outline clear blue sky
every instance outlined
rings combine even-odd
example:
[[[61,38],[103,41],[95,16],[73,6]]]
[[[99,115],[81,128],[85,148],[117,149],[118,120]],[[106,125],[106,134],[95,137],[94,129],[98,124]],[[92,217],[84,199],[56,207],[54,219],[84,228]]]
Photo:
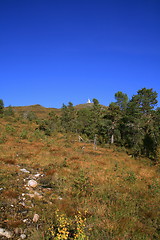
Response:
[[[114,100],[114,95],[118,90],[128,94],[130,98],[140,89],[144,87],[148,88],[152,88],[159,93],[158,101],[160,106],[160,0],[0,0],[0,99],[3,99],[5,105],[20,106],[36,104],[40,104],[46,107],[53,107],[60,108],[64,102],[66,104],[70,101],[75,105],[80,103],[84,103],[89,99],[97,98],[101,104],[107,105]]]

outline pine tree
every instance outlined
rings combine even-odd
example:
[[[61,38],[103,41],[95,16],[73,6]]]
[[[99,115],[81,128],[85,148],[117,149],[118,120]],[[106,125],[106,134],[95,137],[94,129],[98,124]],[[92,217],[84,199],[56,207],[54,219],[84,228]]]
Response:
[[[4,109],[4,103],[2,99],[0,99],[0,114],[2,114]]]

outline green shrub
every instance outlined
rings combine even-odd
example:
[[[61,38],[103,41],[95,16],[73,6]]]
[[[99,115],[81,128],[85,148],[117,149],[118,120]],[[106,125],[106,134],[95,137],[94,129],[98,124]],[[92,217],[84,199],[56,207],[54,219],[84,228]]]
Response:
[[[25,129],[23,129],[20,135],[20,138],[23,139],[27,139],[28,131]]]
[[[129,171],[127,174],[127,175],[124,180],[131,182],[131,183],[135,183],[136,179],[135,173],[133,171]]]
[[[6,136],[3,134],[4,135],[0,136],[0,144],[2,144],[6,142]]]
[[[79,176],[76,178],[75,179],[73,185],[73,186],[75,190],[76,195],[79,197],[86,196],[86,195],[90,195],[92,193],[93,187],[90,181],[88,175],[87,177],[83,171],[80,171]]]
[[[13,136],[15,134],[16,130],[16,129],[9,124],[7,124],[5,128],[6,132],[9,134]]]
[[[14,116],[14,112],[12,107],[10,106],[6,108],[4,112],[4,116]]]

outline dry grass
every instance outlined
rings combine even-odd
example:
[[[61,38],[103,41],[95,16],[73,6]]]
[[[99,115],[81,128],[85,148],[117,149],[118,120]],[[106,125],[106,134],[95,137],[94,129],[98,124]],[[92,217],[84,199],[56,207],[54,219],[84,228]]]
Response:
[[[11,220],[6,220],[6,223],[7,227],[12,228],[16,228],[22,225],[23,225],[23,221],[21,220],[9,219]]]
[[[45,172],[46,176],[53,175],[56,173],[56,170],[52,168],[53,169],[49,169],[49,170]]]
[[[34,211],[39,214],[41,218],[40,226],[44,226],[46,230],[40,227],[39,231],[45,234],[47,228],[53,221],[53,211],[58,208],[72,219],[78,209],[84,214],[87,209],[87,224],[92,227],[92,231],[88,233],[90,239],[107,239],[114,240],[122,239],[126,240],[131,239],[136,240],[147,239],[145,240],[159,239],[159,224],[160,214],[159,210],[160,188],[160,180],[158,172],[158,166],[150,166],[149,160],[133,159],[124,152],[117,151],[113,148],[102,148],[98,146],[97,151],[93,150],[93,144],[77,142],[75,135],[65,136],[61,134],[49,137],[30,140],[30,138],[22,139],[19,136],[23,127],[24,129],[24,123],[16,122],[10,124],[16,131],[14,135],[10,134],[6,135],[6,141],[0,144],[0,175],[3,189],[1,193],[1,205],[4,206],[4,212],[2,216],[2,221],[7,221],[8,226],[12,229],[21,225],[21,220],[18,213],[24,209],[15,208],[11,209],[10,205],[12,201],[17,200],[20,195],[25,191],[22,172],[20,175],[18,164],[34,173],[39,172],[44,174],[43,178],[39,181],[40,185],[48,185],[52,189],[41,189],[43,196],[42,200],[32,199],[33,209],[27,216],[29,218]],[[35,123],[25,124],[25,128],[28,132],[28,137],[35,132]],[[1,134],[6,131],[7,120],[1,120]],[[34,232],[34,227],[30,226],[30,232]],[[14,215],[14,219],[8,218],[12,214]],[[31,201],[28,196],[27,202]],[[31,235],[30,239],[33,239]]]
[[[12,165],[16,164],[16,163],[15,159],[10,159],[0,158],[0,162],[1,161],[7,164],[12,164]]]
[[[7,191],[3,191],[2,195],[6,198],[17,198],[18,196],[18,192],[17,192],[13,190],[5,190]]]

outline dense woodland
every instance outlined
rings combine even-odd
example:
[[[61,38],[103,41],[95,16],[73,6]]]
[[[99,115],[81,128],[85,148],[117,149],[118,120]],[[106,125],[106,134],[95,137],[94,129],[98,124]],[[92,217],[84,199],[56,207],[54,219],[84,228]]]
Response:
[[[86,106],[77,110],[70,101],[67,105],[63,104],[60,115],[57,115],[54,111],[50,111],[48,119],[37,119],[36,115],[32,112],[27,113],[26,117],[30,120],[35,120],[38,124],[38,129],[44,131],[46,135],[52,135],[55,131],[62,132],[69,132],[78,133],[84,139],[90,141],[95,141],[96,144],[113,144],[125,148],[127,152],[135,157],[140,156],[145,156],[157,163],[159,156],[160,134],[160,108],[157,108],[158,101],[157,98],[157,92],[150,89],[144,88],[136,92],[138,93],[129,100],[128,95],[120,91],[115,94],[115,102],[110,103],[109,107],[102,106],[97,99],[93,99],[93,103],[86,104]],[[14,113],[11,106],[4,112],[4,104],[2,99],[0,102],[0,109],[1,115],[4,114],[12,115]]]
[[[98,144],[114,144],[126,148],[129,153],[136,157],[142,155],[148,157],[156,162],[158,159],[158,149],[160,142],[160,108],[156,108],[158,102],[157,99],[157,93],[151,89],[144,88],[136,92],[138,93],[129,100],[127,94],[120,92],[120,91],[115,94],[115,100],[117,101],[111,103],[108,108],[102,106],[97,99],[93,99],[93,103],[87,105],[88,107],[76,110],[70,101],[67,106],[63,104],[61,111],[61,116],[57,117],[52,111],[50,114],[50,118],[40,123],[40,129],[44,130],[48,134],[55,130],[69,132],[75,132],[91,140],[96,139]]]

